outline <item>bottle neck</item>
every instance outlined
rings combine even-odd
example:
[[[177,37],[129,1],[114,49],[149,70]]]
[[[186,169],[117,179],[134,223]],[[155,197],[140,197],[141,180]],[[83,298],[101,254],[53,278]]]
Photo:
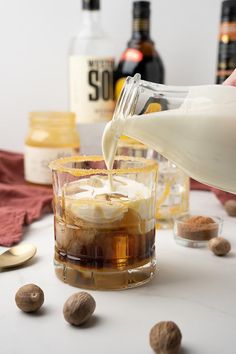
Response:
[[[83,10],[82,15],[82,27],[80,32],[80,36],[88,36],[92,35],[98,37],[103,36],[103,31],[101,25],[101,23],[100,10]]]
[[[225,16],[221,18],[221,23],[229,23],[236,22],[236,16],[235,15],[233,16],[226,16],[228,17]]]
[[[150,18],[135,18],[134,16],[132,26],[132,39],[141,40],[150,40]]]
[[[88,26],[94,23],[96,23],[94,24],[100,23],[100,10],[83,10],[82,15],[82,19],[83,25],[87,25]]]

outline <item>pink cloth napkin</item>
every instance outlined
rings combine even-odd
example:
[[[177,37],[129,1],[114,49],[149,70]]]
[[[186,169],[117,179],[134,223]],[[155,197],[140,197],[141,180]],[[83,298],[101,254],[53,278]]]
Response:
[[[211,191],[215,194],[222,204],[224,205],[226,201],[231,200],[236,200],[236,195],[234,194],[228,193],[206,185],[191,179],[191,183],[190,185],[192,190],[196,190]]]
[[[24,179],[24,162],[22,154],[9,152],[0,150],[0,226],[0,245],[5,246],[10,246],[20,241],[22,237],[24,226],[30,224],[41,217],[45,213],[52,212],[52,189],[47,187],[34,186],[26,183]]]

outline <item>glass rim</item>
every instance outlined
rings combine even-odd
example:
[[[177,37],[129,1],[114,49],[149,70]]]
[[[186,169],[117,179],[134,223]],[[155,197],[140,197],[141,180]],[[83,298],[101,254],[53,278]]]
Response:
[[[103,155],[89,155],[87,156],[73,156],[61,158],[53,161],[49,164],[49,168],[53,171],[64,173],[68,173],[74,176],[85,176],[99,174],[109,175],[110,174],[125,174],[149,172],[154,171],[158,169],[158,164],[155,160],[147,159],[139,157],[125,156],[116,156],[114,161],[121,161],[140,162],[144,164],[142,167],[134,167],[120,168],[109,170],[102,168],[93,169],[93,168],[88,169],[82,168],[76,168],[65,166],[65,164],[72,162],[97,162],[104,161]]]
[[[198,214],[187,214],[185,215],[184,215],[174,218],[174,221],[175,225],[180,225],[178,224],[185,225],[190,225],[187,222],[187,220],[191,217],[198,216],[202,216]],[[203,224],[203,226],[215,225],[213,224],[222,225],[223,223],[223,218],[221,216],[206,214],[203,215],[203,217],[208,217],[213,219],[215,223]]]

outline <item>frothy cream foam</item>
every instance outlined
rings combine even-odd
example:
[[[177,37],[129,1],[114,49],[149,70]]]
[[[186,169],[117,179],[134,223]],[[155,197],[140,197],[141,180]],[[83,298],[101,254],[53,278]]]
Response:
[[[64,193],[66,208],[67,211],[75,217],[91,223],[101,224],[115,222],[121,220],[130,208],[134,211],[143,219],[147,219],[154,215],[152,208],[154,204],[152,198],[150,191],[144,184],[128,178],[120,176],[113,177],[113,184],[114,190],[111,192],[108,177],[101,177],[95,176],[70,183],[64,187]]]

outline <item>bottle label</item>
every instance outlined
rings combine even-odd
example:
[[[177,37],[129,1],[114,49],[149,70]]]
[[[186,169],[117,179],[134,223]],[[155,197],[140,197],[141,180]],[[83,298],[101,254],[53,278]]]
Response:
[[[33,147],[25,144],[24,159],[24,164],[25,180],[29,182],[48,185],[52,183],[52,173],[48,166],[50,162],[59,158],[73,155],[77,155],[80,149],[72,148],[53,148]]]
[[[129,61],[137,63],[143,60],[143,53],[137,49],[129,48],[122,54],[121,59],[123,61]]]
[[[114,58],[100,57],[93,57],[74,55],[69,58],[70,84],[70,110],[76,114],[78,123],[92,123],[106,121],[110,120],[112,118],[114,107],[113,80],[114,62]]]
[[[223,82],[232,73],[236,66],[236,22],[223,22],[220,27],[219,44],[218,66],[217,73],[217,83],[219,84]]]
[[[134,18],[133,21],[133,34],[137,33],[143,37],[148,38],[149,36],[150,23],[149,18]]]
[[[219,40],[223,42],[223,43],[227,43],[230,41],[236,41],[236,22],[223,22],[220,26]]]

